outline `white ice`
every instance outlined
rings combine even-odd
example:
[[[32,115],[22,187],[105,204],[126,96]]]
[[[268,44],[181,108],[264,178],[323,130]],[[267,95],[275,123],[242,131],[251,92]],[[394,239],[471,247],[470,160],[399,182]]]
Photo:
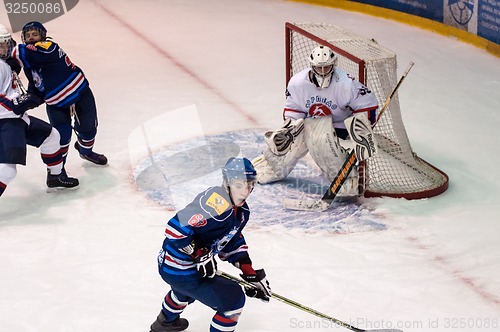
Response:
[[[405,331],[499,331],[500,327],[500,189],[498,134],[500,123],[500,60],[478,48],[422,29],[353,12],[275,0],[176,0],[164,1],[142,0],[83,0],[70,12],[46,25],[50,34],[88,75],[99,109],[99,131],[95,149],[109,156],[109,167],[100,168],[80,160],[74,150],[69,155],[67,170],[82,181],[79,191],[51,194],[45,192],[45,171],[37,150],[29,149],[28,165],[21,168],[0,201],[0,331],[33,332],[147,331],[160,309],[163,297],[169,288],[157,274],[156,257],[163,238],[164,224],[174,213],[152,200],[135,185],[132,166],[134,144],[128,144],[132,133],[149,121],[180,109],[196,109],[200,119],[173,117],[160,142],[168,145],[199,137],[199,130],[180,131],[189,122],[201,123],[203,135],[255,128],[273,129],[280,126],[284,86],[284,22],[320,22],[341,25],[355,32],[373,38],[398,54],[399,74],[411,60],[417,63],[399,91],[404,122],[414,150],[422,157],[444,170],[450,177],[450,189],[436,198],[414,201],[384,198],[367,201],[374,214],[383,216],[386,229],[339,234],[289,227],[249,225],[246,235],[254,265],[265,268],[274,292],[363,329],[399,328]],[[268,304],[249,298],[237,331],[342,331],[340,327],[275,300]],[[189,331],[207,331],[213,311],[196,302],[183,315],[191,321]],[[289,213],[276,208],[267,218],[286,218]],[[238,271],[222,262],[219,268],[234,274]],[[30,113],[46,119],[43,107]],[[7,22],[6,13],[0,13],[0,20]]]

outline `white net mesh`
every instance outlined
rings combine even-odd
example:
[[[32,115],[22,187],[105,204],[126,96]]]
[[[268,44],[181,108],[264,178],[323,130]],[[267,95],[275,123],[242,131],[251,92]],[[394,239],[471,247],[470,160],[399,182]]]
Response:
[[[380,45],[375,41],[355,34],[341,27],[333,25],[316,23],[286,23],[287,51],[287,82],[292,75],[309,66],[308,57],[312,49],[320,44],[330,46],[339,57],[339,66],[363,83],[376,94],[381,108],[397,83],[397,62],[395,53]],[[446,190],[448,183],[447,175],[421,159],[413,152],[402,120],[397,92],[374,129],[378,139],[380,153],[366,161],[364,167],[365,196],[383,196],[404,197],[408,199],[430,197],[438,194]]]

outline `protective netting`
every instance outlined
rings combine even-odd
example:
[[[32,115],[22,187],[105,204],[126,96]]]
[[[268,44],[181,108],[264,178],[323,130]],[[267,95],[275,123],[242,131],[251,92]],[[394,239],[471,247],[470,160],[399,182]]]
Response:
[[[309,66],[308,57],[313,48],[320,44],[328,46],[339,56],[339,67],[354,76],[377,95],[380,109],[398,82],[396,54],[372,40],[355,34],[339,26],[319,23],[286,23],[286,57],[287,83],[292,75]],[[439,194],[446,190],[448,185],[448,178],[446,174],[418,157],[412,149],[402,120],[397,92],[374,129],[378,139],[380,153],[369,159],[361,166],[364,170],[365,196],[381,196],[404,197],[409,199],[429,197]]]

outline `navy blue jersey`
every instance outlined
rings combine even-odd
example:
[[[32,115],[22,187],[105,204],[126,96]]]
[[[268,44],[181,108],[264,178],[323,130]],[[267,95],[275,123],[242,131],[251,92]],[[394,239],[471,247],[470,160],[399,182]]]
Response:
[[[79,100],[83,92],[89,85],[82,70],[77,66],[71,62],[69,58],[59,45],[51,41],[41,41],[33,45],[21,44],[17,45],[13,52],[13,56],[23,65],[25,74],[27,76],[29,83],[28,91],[37,94],[45,99],[46,104],[58,107],[67,107]]]
[[[186,277],[190,276],[197,277],[196,267],[191,256],[182,250],[193,242],[199,247],[210,248],[220,259],[233,263],[248,255],[248,249],[242,231],[249,219],[250,212],[247,203],[240,207],[236,207],[232,205],[229,195],[223,187],[212,187],[197,195],[193,201],[171,218],[167,224],[162,250],[159,257],[159,262],[164,273]]]

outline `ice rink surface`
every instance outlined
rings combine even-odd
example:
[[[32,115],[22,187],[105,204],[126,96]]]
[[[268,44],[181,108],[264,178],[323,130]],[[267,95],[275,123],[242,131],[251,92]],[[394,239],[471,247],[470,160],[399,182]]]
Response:
[[[252,159],[263,146],[256,133],[280,127],[284,93],[284,22],[320,22],[340,25],[375,40],[398,54],[398,77],[411,60],[416,64],[398,92],[403,118],[413,149],[423,158],[445,171],[450,176],[450,188],[443,195],[427,200],[411,201],[387,198],[367,199],[358,204],[341,203],[321,215],[286,211],[280,208],[280,190],[258,186],[248,202],[254,213],[245,234],[255,266],[265,268],[274,292],[364,329],[395,328],[410,331],[496,331],[500,330],[500,188],[498,134],[500,123],[500,59],[470,45],[421,29],[362,14],[277,0],[251,0],[82,1],[70,12],[46,25],[50,35],[86,73],[97,100],[100,124],[95,150],[109,156],[109,166],[100,168],[83,161],[71,150],[67,165],[68,172],[81,180],[79,191],[45,193],[45,170],[37,150],[30,148],[27,167],[18,167],[18,174],[0,200],[0,332],[147,331],[161,308],[162,299],[169,288],[157,274],[156,256],[162,242],[165,223],[181,205],[207,186],[219,184],[218,168],[226,156],[239,151]],[[344,329],[277,301],[266,304],[249,298],[238,325],[238,331],[339,331]],[[184,315],[190,321],[189,331],[207,331],[213,311],[196,302],[187,308]],[[144,163],[153,160],[162,168],[162,152],[178,163],[169,164],[172,182],[159,173],[146,176]],[[182,151],[205,147],[214,159],[191,160]],[[219,268],[236,275],[235,268],[220,262]],[[30,112],[46,120],[43,107]],[[5,13],[0,14],[1,23],[8,22]],[[158,187],[158,192],[143,190]]]

